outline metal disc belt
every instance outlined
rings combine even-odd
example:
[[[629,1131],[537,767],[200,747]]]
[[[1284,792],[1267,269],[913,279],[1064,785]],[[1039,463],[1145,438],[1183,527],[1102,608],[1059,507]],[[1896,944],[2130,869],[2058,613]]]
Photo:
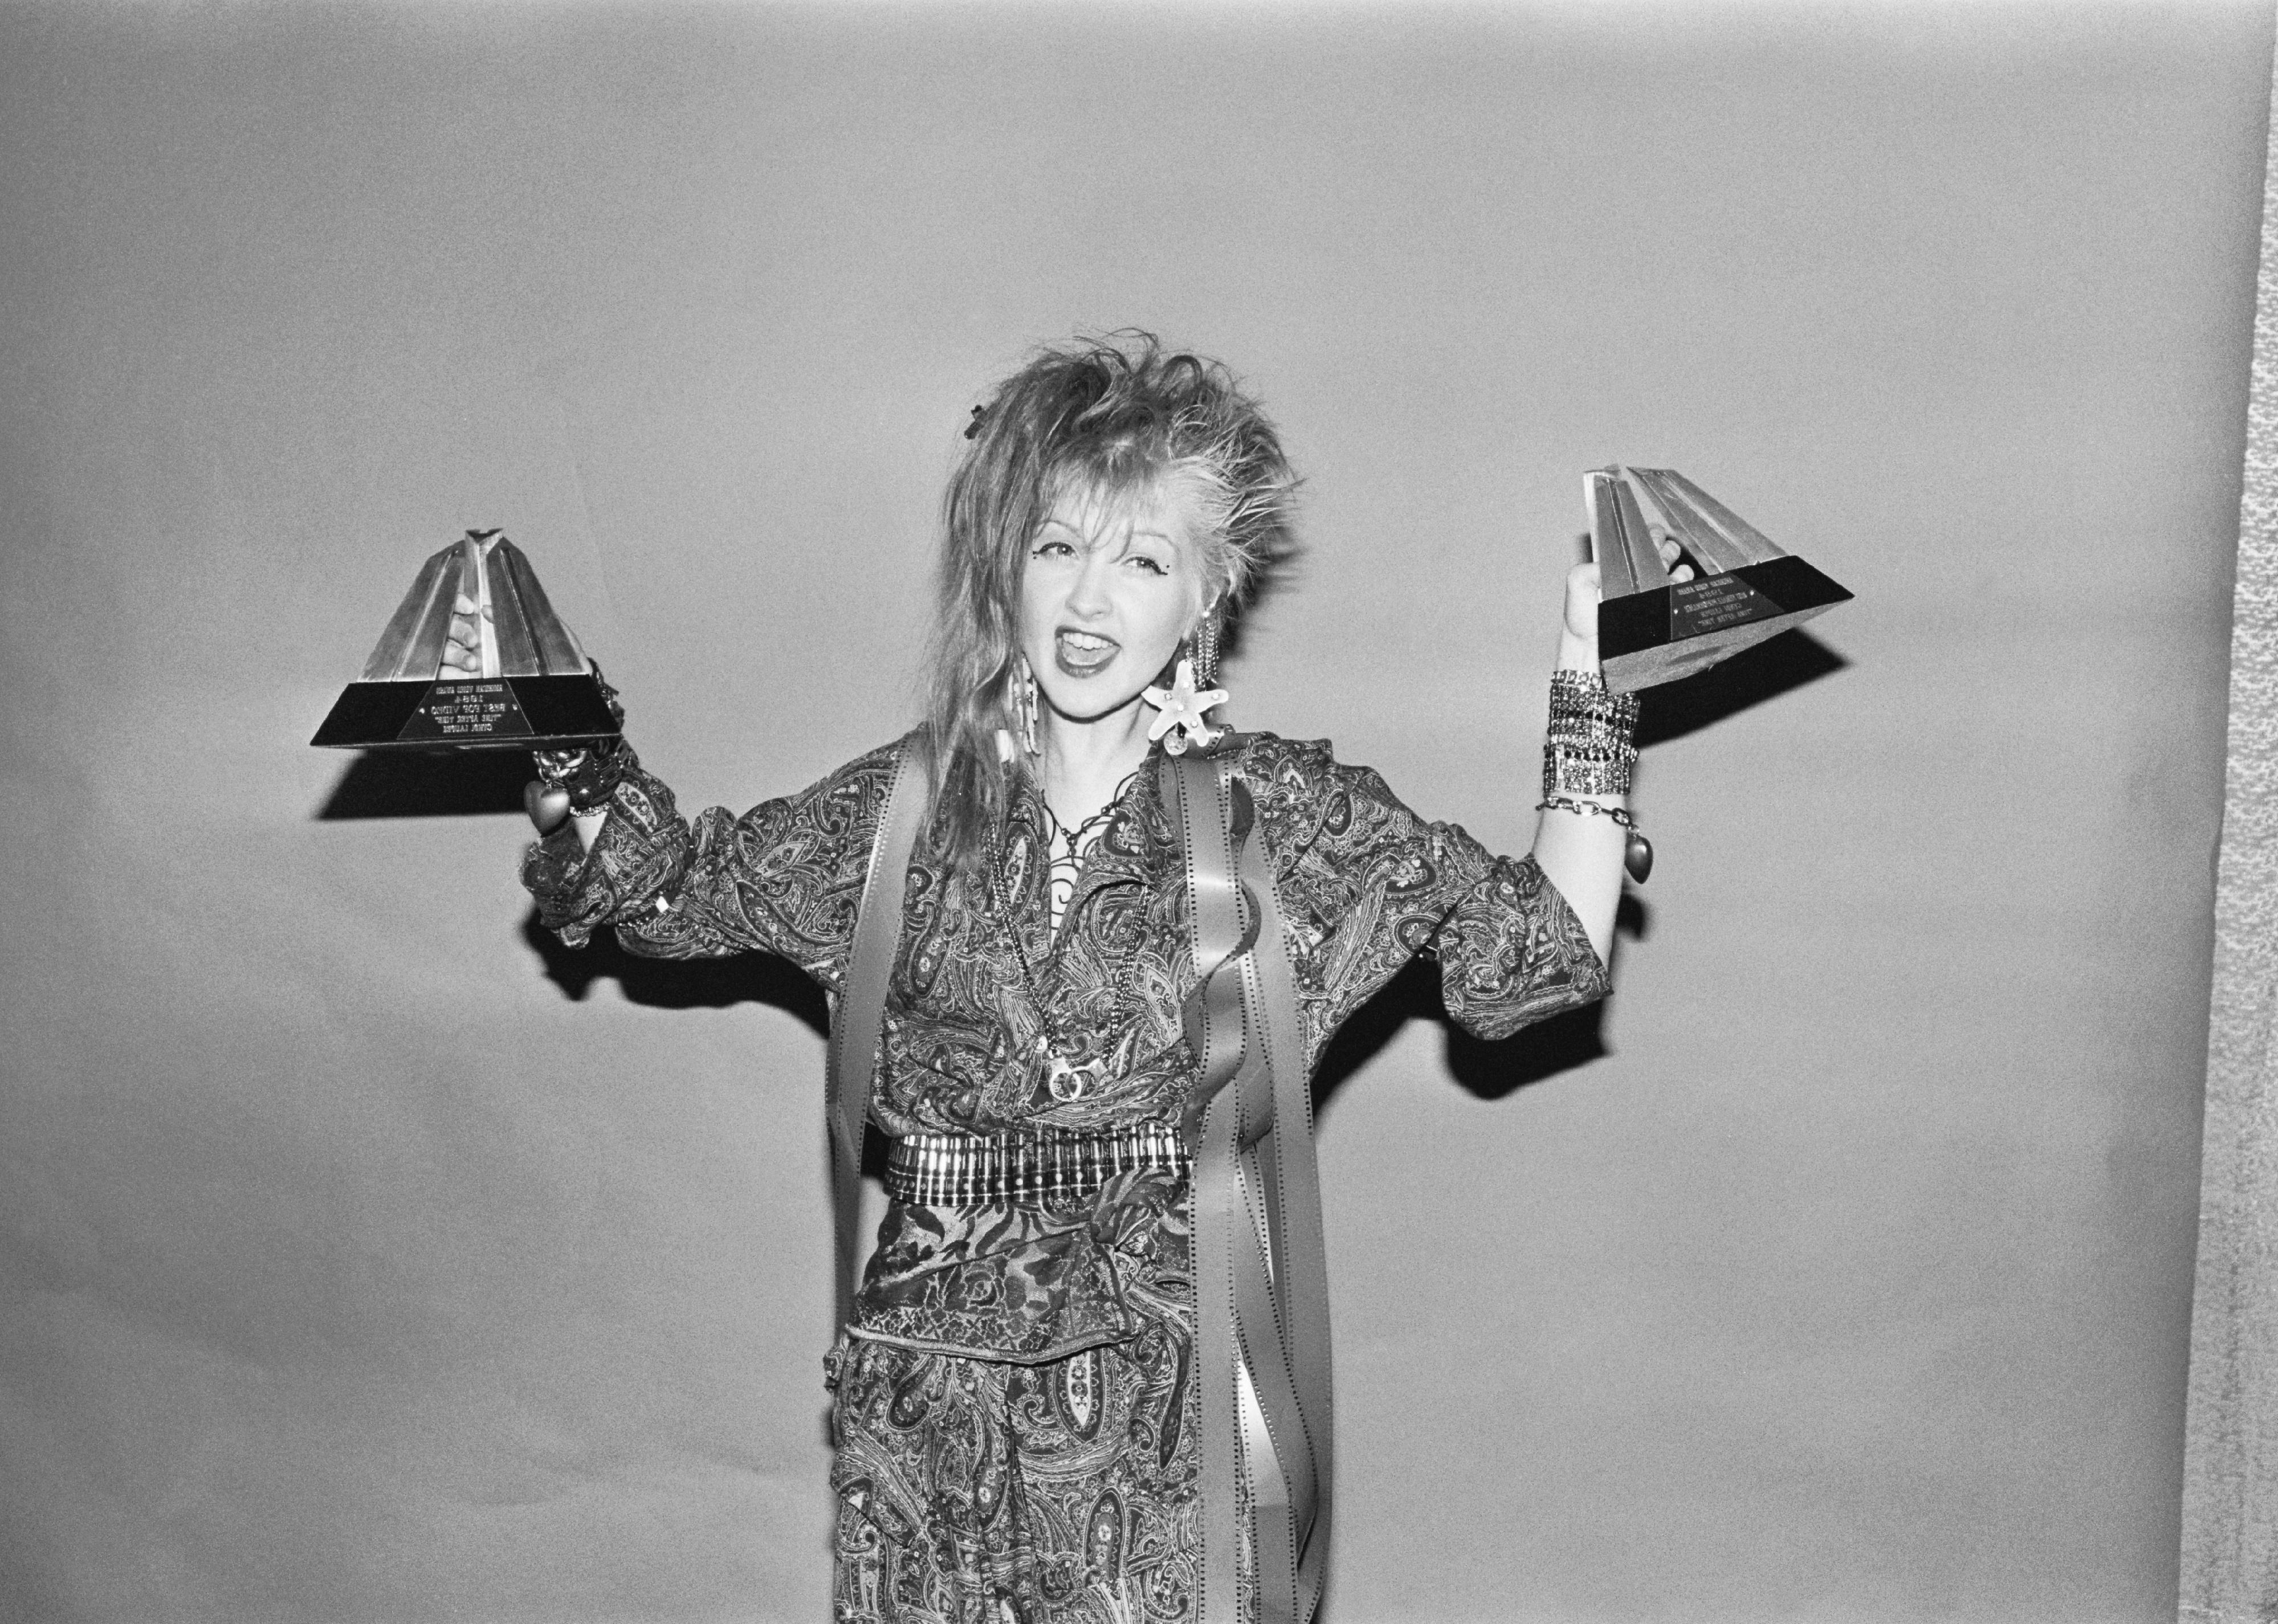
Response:
[[[1094,1199],[1112,1178],[1133,1171],[1161,1171],[1184,1176],[1193,1163],[1177,1129],[1167,1125],[1139,1125],[1119,1132],[1093,1133],[1047,1132],[987,1136],[916,1134],[891,1141],[883,1181],[888,1195],[906,1203],[952,1208],[1001,1204],[1053,1205]]]

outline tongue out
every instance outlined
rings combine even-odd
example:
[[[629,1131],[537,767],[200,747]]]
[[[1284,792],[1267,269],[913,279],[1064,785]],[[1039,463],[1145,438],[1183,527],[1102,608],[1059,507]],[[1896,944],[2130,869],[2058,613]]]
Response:
[[[1091,675],[1110,663],[1120,651],[1120,645],[1112,640],[1085,634],[1063,631],[1055,639],[1055,660],[1060,669],[1070,675],[1082,676]]]

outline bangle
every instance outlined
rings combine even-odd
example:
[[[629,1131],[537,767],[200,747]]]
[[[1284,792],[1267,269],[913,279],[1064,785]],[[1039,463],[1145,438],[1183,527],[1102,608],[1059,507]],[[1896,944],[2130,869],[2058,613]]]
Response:
[[[1537,812],[1564,811],[1584,815],[1602,815],[1628,833],[1624,852],[1624,865],[1633,882],[1644,885],[1652,869],[1655,856],[1651,843],[1639,828],[1634,816],[1624,808],[1586,801],[1579,801],[1564,796],[1548,795],[1536,805]]]

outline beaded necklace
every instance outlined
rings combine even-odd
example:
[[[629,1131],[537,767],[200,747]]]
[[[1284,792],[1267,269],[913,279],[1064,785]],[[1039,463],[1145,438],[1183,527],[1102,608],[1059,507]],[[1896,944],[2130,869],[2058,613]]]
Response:
[[[1034,1050],[1045,1065],[1047,1087],[1056,1103],[1068,1103],[1081,1099],[1098,1082],[1094,1067],[1077,1066],[1067,1054],[1067,1045],[1043,999],[1002,888],[1004,854],[1000,847],[988,867],[990,900],[1001,930],[1013,950],[1024,991],[1040,1026]],[[1062,825],[1048,803],[1044,803],[1047,896],[1052,934],[1057,935],[1081,876],[1084,861],[1112,820],[1113,814],[1140,768],[1120,782],[1106,804],[1071,831]],[[1135,943],[1114,980],[1115,995],[1112,1014],[1118,1019],[1128,1012],[1131,973],[1139,954]]]

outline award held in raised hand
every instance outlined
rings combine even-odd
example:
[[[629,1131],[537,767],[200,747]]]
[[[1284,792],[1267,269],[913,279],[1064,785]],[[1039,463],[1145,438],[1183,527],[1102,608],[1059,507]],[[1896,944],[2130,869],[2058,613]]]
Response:
[[[500,530],[474,531],[430,558],[387,626],[358,679],[345,689],[310,743],[320,747],[366,750],[564,750],[620,736],[620,728],[580,647],[551,606],[526,557]],[[479,675],[442,664],[455,603],[462,598],[477,606],[471,618],[479,631]]]
[[[1797,555],[1789,554],[1685,477],[1672,470],[1617,466],[1590,471],[1585,478],[1593,557],[1601,568],[1599,640],[1605,682],[1615,691],[1633,691],[1691,675],[1854,596]],[[1692,578],[1673,579],[1673,572],[1688,564]]]

